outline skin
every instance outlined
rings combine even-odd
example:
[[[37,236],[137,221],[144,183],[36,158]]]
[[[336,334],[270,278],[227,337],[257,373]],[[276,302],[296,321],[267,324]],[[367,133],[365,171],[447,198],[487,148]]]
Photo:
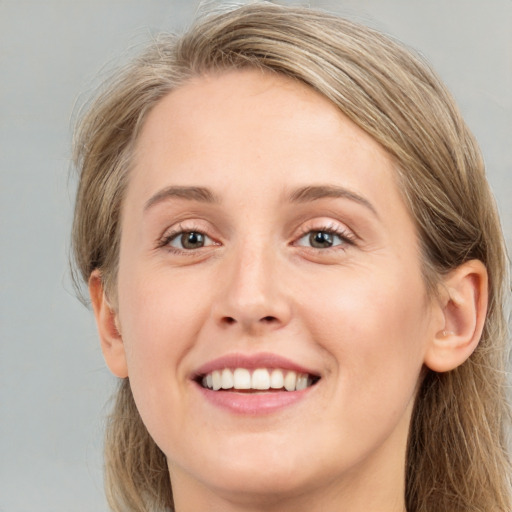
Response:
[[[197,78],[169,94],[150,113],[137,143],[135,162],[123,206],[121,246],[116,307],[109,304],[97,272],[91,276],[90,289],[106,360],[116,376],[129,376],[136,403],[147,429],[167,456],[177,511],[295,511],[404,512],[405,449],[413,401],[423,367],[446,371],[462,363],[476,347],[485,309],[486,275],[482,265],[473,261],[446,277],[435,300],[426,294],[415,226],[398,190],[392,159],[373,139],[342,115],[330,102],[307,87],[283,77],[247,70]],[[278,354],[312,370],[322,378],[299,402],[269,414],[240,416],[217,406],[205,399],[191,377],[200,366],[227,353],[257,354],[262,352]],[[217,200],[212,203],[192,194],[163,194],[170,187],[206,187]],[[202,232],[205,246],[184,250],[180,232]],[[311,247],[310,233],[331,232],[333,247]],[[321,197],[292,198],[300,188],[320,186]],[[325,195],[325,187],[342,189],[343,193]]]

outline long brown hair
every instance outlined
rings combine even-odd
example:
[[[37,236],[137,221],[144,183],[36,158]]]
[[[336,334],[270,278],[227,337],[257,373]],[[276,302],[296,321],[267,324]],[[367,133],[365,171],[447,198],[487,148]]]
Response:
[[[422,246],[425,282],[432,293],[440,276],[472,258],[484,262],[490,279],[489,304],[484,330],[477,349],[465,364],[448,373],[427,372],[417,395],[408,442],[406,477],[406,503],[408,512],[511,512],[511,474],[506,435],[510,420],[506,394],[507,320],[504,305],[509,288],[506,252],[496,208],[485,177],[484,164],[477,145],[445,87],[424,61],[400,44],[371,29],[316,10],[258,3],[228,11],[204,16],[182,36],[162,36],[111,81],[82,118],[76,133],[75,162],[80,174],[73,231],[73,246],[77,271],[86,282],[92,271],[99,268],[108,294],[115,303],[117,262],[119,256],[120,212],[130,168],[132,147],[149,110],[164,96],[193,77],[209,72],[252,67],[283,74],[305,83],[329,99],[342,112],[379,142],[394,157],[401,190],[415,221]],[[106,463],[107,489],[112,509],[120,512],[172,509],[172,491],[165,457],[150,437],[133,402],[128,378],[121,382],[106,436]]]

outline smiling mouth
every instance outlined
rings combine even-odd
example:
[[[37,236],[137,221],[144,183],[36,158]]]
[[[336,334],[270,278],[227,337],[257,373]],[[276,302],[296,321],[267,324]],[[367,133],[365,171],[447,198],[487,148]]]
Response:
[[[225,368],[221,370],[215,370],[197,378],[197,381],[203,388],[215,391],[252,392],[299,391],[312,386],[318,382],[319,377],[309,374],[275,368],[270,369],[264,368],[259,368],[252,370],[245,368]]]

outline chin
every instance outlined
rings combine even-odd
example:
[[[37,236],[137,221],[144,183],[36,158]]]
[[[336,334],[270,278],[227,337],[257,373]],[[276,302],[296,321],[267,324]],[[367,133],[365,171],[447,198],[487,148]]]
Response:
[[[271,468],[269,464],[257,467],[246,464],[243,468],[237,467],[232,470],[225,470],[215,475],[214,480],[210,482],[211,488],[215,488],[219,495],[232,502],[237,502],[241,504],[256,504],[262,507],[281,501],[287,501],[315,487],[307,476],[298,471],[291,471],[287,468]]]
[[[244,448],[239,442],[236,450],[222,450],[222,456],[212,457],[212,462],[208,471],[203,470],[204,480],[210,488],[215,488],[220,495],[238,502],[259,503],[262,507],[266,504],[282,500],[286,501],[306,492],[322,486],[325,481],[333,478],[333,468],[327,468],[316,462],[319,460],[309,454],[309,450],[297,451],[293,450],[293,445],[297,448],[297,443],[290,440],[277,442],[269,436],[258,435],[258,442],[246,443]]]

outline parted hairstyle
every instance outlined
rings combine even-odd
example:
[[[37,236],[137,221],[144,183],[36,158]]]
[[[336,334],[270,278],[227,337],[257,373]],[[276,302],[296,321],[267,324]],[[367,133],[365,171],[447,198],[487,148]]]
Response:
[[[324,96],[386,149],[394,160],[400,189],[416,227],[422,250],[424,280],[432,295],[441,277],[470,259],[478,259],[486,266],[489,278],[489,305],[480,345],[463,365],[445,374],[427,370],[417,393],[409,434],[406,463],[406,499],[407,512],[511,512],[511,473],[507,436],[510,420],[506,391],[508,354],[506,299],[510,290],[506,251],[495,204],[486,179],[483,160],[478,146],[444,85],[421,58],[390,38],[374,30],[321,11],[259,2],[202,16],[182,36],[160,35],[143,53],[107,83],[79,122],[75,136],[74,161],[79,174],[72,239],[75,279],[87,282],[92,272],[98,269],[110,301],[115,305],[120,236],[120,212],[132,162],[133,147],[149,111],[168,93],[200,75],[247,68],[281,74],[308,85]],[[110,506],[117,512],[172,510],[172,490],[165,456],[150,437],[135,406],[128,378],[121,380],[107,428],[105,445],[106,487]]]

